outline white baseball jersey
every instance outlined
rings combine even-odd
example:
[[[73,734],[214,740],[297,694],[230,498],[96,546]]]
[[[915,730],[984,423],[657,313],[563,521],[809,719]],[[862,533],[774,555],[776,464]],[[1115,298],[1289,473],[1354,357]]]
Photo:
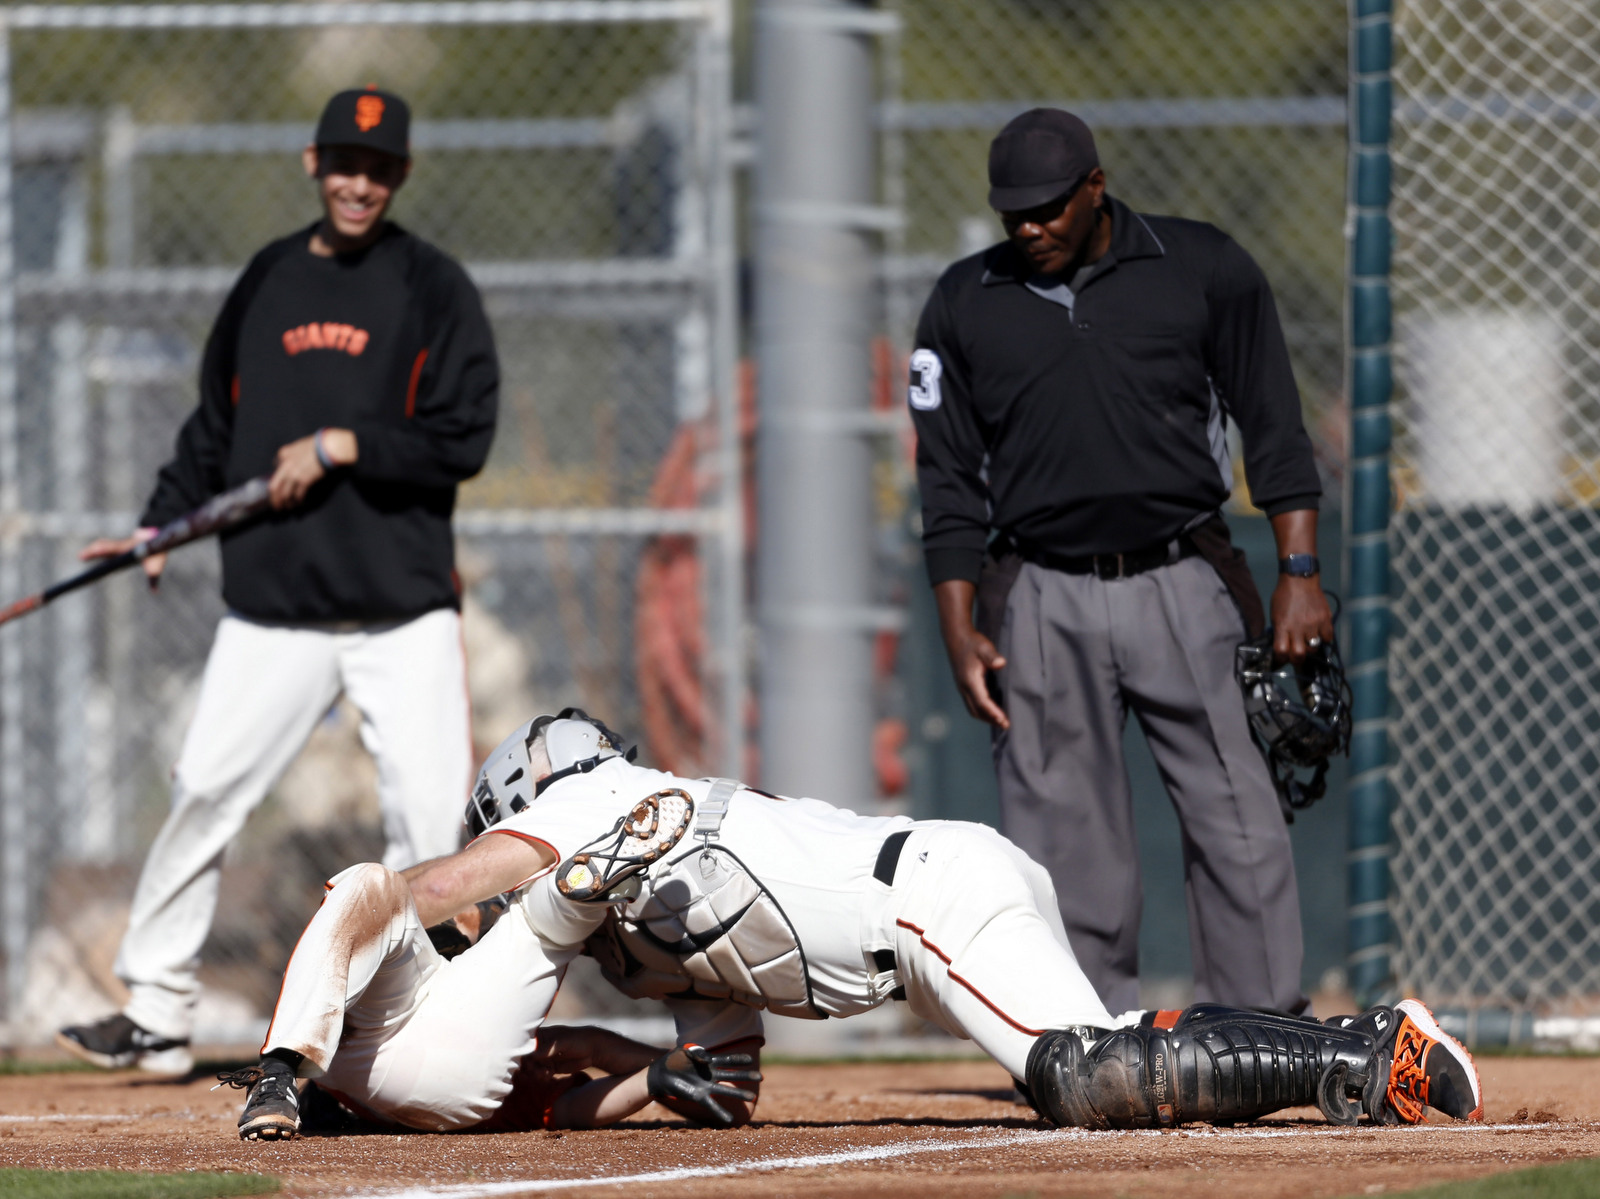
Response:
[[[902,985],[913,1010],[959,1037],[972,1037],[1019,1078],[1034,1039],[1046,1028],[1114,1023],[1076,963],[1066,937],[1047,873],[1015,846],[985,826],[956,822],[916,822],[904,817],[865,817],[814,799],[787,799],[741,788],[732,798],[716,839],[770,892],[788,918],[804,953],[815,1010],[839,1018],[877,1007]],[[531,805],[484,835],[511,835],[547,845],[560,863],[608,835],[639,801],[666,788],[682,789],[700,806],[714,785],[711,780],[689,780],[630,764],[618,758],[555,783]],[[608,906],[574,901],[560,894],[553,869],[521,887],[519,908],[552,957],[571,952],[600,927]],[[670,1002],[681,1036],[712,1044],[760,1032],[759,1012],[730,1001]],[[874,878],[874,868],[890,834],[907,832],[891,882]],[[894,954],[895,969],[881,970],[873,954],[884,949]],[[687,838],[668,859],[693,846]]]
[[[889,834],[914,825],[908,817],[865,817],[814,799],[786,799],[741,788],[731,804],[718,837],[771,892],[791,922],[807,957],[815,1007],[831,1017],[850,1016],[877,1006],[884,999],[869,983],[868,953],[863,948],[889,945],[872,869]],[[560,863],[606,834],[644,798],[669,787],[686,791],[699,807],[711,789],[713,781],[687,779],[630,764],[618,757],[602,763],[594,771],[560,780],[524,810],[484,834],[507,834],[548,845]],[[560,895],[553,870],[524,886],[518,900],[538,938],[552,951],[579,946],[601,925],[608,909],[602,904],[575,902]],[[693,844],[691,831],[675,852],[682,853]]]

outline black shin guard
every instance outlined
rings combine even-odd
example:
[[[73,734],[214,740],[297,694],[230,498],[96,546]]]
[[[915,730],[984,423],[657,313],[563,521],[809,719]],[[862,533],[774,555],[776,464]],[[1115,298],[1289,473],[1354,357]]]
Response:
[[[1331,1122],[1353,1124],[1363,1112],[1380,1111],[1388,1067],[1372,1036],[1358,1029],[1342,1029],[1306,1020],[1208,1004],[1191,1006],[1169,1030],[1144,1026],[1113,1030],[1068,1029],[1047,1031],[1030,1051],[1026,1082],[1039,1111],[1057,1125],[1093,1128],[1152,1128],[1198,1121],[1224,1123],[1247,1121],[1290,1106],[1316,1105]]]

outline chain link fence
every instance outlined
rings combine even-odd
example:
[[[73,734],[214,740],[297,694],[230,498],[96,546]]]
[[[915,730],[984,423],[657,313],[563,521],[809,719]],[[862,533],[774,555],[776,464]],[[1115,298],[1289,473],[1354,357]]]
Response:
[[[128,532],[194,400],[199,350],[229,285],[252,252],[320,215],[299,159],[323,103],[335,90],[376,82],[411,101],[416,170],[395,203],[395,219],[464,262],[483,293],[499,347],[503,380],[498,434],[487,469],[462,488],[456,524],[477,747],[482,754],[532,712],[577,703],[630,731],[648,727],[654,758],[694,774],[719,769],[738,746],[724,715],[738,712],[740,497],[723,468],[735,459],[729,8],[717,0],[513,0],[507,3],[14,7],[0,13],[9,52],[9,147],[0,139],[0,206],[10,218],[12,258],[0,254],[0,585],[8,600],[76,569],[76,549],[91,536]],[[10,1042],[39,1041],[65,1020],[102,1015],[121,995],[110,969],[141,857],[168,809],[168,779],[221,608],[216,549],[180,550],[156,595],[130,573],[68,598],[0,634],[0,885]],[[327,875],[383,849],[370,762],[360,747],[355,714],[341,702],[233,849],[214,934],[204,953],[200,1040],[248,1037],[270,1010],[280,971]]]
[[[1409,0],[1394,6],[1394,182],[1397,417],[1394,481],[1400,508],[1391,537],[1396,595],[1391,656],[1396,794],[1394,886],[1398,981],[1443,1004],[1592,1011],[1600,991],[1600,705],[1595,700],[1596,632],[1600,627],[1600,401],[1600,327],[1600,13],[1593,5]]]
[[[0,593],[22,594],[71,569],[83,539],[130,526],[193,395],[197,351],[230,280],[255,248],[316,216],[297,156],[328,93],[369,80],[402,93],[414,105],[417,170],[398,200],[397,219],[466,262],[485,294],[504,364],[501,424],[488,470],[464,488],[457,523],[478,741],[484,750],[532,709],[576,701],[641,734],[652,761],[690,772],[738,772],[746,714],[736,685],[745,515],[733,471],[754,415],[733,405],[736,320],[731,162],[748,162],[749,115],[727,107],[727,10],[697,0],[508,0],[501,4],[363,4],[313,22],[294,6],[218,5],[184,27],[157,27],[151,6],[9,8],[13,271],[0,270],[14,298],[14,349],[0,343]],[[904,217],[885,237],[874,403],[898,427],[905,351],[922,301],[943,267],[1001,237],[984,197],[987,142],[1007,119],[1038,103],[1070,107],[1094,127],[1113,193],[1137,209],[1215,221],[1253,253],[1274,285],[1330,498],[1341,491],[1345,12],[1313,0],[1124,0],[1063,6],[1040,0],[904,0],[880,30],[882,203]],[[12,1041],[36,1038],[70,1017],[101,1014],[117,997],[109,969],[142,853],[167,809],[167,779],[219,610],[214,549],[180,551],[157,597],[123,576],[0,633],[0,880]],[[263,1016],[322,877],[380,848],[370,772],[348,710],[336,708],[233,851],[216,931],[205,952],[202,1034],[235,1032]],[[883,723],[874,742],[880,785],[915,792],[917,811],[974,815],[927,797],[986,756],[986,739],[952,699],[921,575],[907,437],[886,437],[877,461],[883,596],[910,609],[908,631],[879,638]]]

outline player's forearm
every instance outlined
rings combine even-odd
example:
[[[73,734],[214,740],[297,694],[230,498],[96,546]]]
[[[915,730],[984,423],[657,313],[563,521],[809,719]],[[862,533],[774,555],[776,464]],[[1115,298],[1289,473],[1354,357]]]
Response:
[[[493,437],[494,427],[492,420],[452,425],[448,429],[396,428],[374,422],[358,425],[354,432],[362,448],[361,458],[351,469],[360,478],[374,481],[401,482],[416,486],[453,487],[477,474],[486,462]]]
[[[664,1051],[659,1048],[643,1044],[603,1029],[591,1029],[594,1036],[590,1049],[590,1060],[593,1065],[611,1075],[629,1075],[646,1068]]]
[[[976,585],[966,579],[950,579],[938,584],[933,588],[941,633],[948,652],[954,657],[956,646],[962,646],[973,631],[973,605],[976,594]]]
[[[478,900],[468,897],[476,888],[439,865],[449,859],[436,859],[410,868],[403,875],[410,887],[420,920],[425,928],[438,924]]]
[[[479,902],[515,888],[554,863],[553,855],[541,845],[514,836],[486,835],[456,854],[430,860],[408,869],[403,875],[410,887],[419,917],[425,927],[430,927]]]
[[[557,1099],[551,1110],[549,1125],[558,1128],[595,1128],[607,1126],[638,1112],[652,1102],[645,1073],[643,1069],[628,1075],[602,1078],[572,1089]]]
[[[1315,556],[1317,552],[1317,530],[1318,510],[1308,508],[1282,512],[1270,518],[1280,560],[1292,554],[1309,554]]]

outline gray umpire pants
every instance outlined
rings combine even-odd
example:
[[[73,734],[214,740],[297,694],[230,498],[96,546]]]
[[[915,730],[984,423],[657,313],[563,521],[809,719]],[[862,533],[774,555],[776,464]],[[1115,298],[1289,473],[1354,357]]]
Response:
[[[1288,833],[1266,765],[1250,737],[1233,667],[1234,650],[1244,636],[1241,618],[1213,567],[1197,556],[1128,578],[1108,581],[1024,564],[1008,599],[998,648],[1008,661],[999,681],[1012,728],[995,736],[994,753],[1004,834],[1046,867],[1054,882],[1066,930],[1079,962],[1111,1012],[1137,1009],[1141,884],[1130,787],[1123,755],[1123,730],[1130,709],[1142,726],[1180,822],[1196,1000],[1275,1008],[1298,1014],[1308,1007],[1300,986],[1303,949],[1296,881]]]

